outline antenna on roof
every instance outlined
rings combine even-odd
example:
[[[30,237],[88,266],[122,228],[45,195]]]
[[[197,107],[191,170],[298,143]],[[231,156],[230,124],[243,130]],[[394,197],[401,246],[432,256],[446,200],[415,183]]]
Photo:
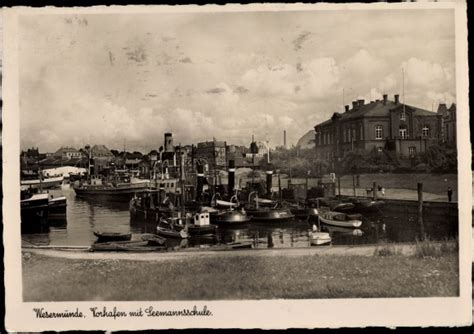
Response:
[[[402,89],[403,105],[403,113],[405,113],[405,97],[404,80],[404,69],[402,66]]]

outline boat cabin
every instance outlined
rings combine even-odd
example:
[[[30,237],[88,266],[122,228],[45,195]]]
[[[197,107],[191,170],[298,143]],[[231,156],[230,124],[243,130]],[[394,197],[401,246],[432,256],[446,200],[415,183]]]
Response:
[[[196,213],[194,216],[194,225],[201,226],[210,225],[210,221],[209,214],[208,212],[202,212],[200,213]]]

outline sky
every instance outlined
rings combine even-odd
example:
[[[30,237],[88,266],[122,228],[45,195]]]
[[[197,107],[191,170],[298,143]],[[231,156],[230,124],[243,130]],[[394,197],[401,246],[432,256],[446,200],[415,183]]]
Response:
[[[249,146],[252,136],[273,146],[283,145],[283,129],[287,132],[288,145],[295,144],[300,137],[336,112],[341,112],[354,99],[363,98],[367,101],[381,99],[383,93],[402,95],[402,67],[404,71],[405,100],[407,104],[436,111],[438,103],[455,103],[455,42],[453,10],[411,10],[277,11],[256,12],[111,14],[21,16],[19,23],[20,119],[21,148],[39,147],[41,151],[54,151],[61,146],[82,147],[87,144],[105,144],[108,148],[147,151],[163,145],[163,132],[172,132],[176,144],[190,144],[215,138],[232,144]]]

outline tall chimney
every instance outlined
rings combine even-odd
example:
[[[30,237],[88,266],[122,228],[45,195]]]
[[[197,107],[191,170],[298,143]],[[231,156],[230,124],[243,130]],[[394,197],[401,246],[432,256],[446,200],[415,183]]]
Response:
[[[232,158],[232,160],[229,160],[228,177],[228,194],[230,198],[233,194],[235,185],[235,162]]]
[[[266,175],[266,187],[267,195],[270,196],[271,196],[272,190],[272,178],[273,172],[272,167],[270,164],[267,168]]]
[[[345,112],[348,112],[350,107],[349,105],[345,105]]]
[[[395,94],[394,96],[395,104],[398,104],[399,102],[399,94]]]
[[[197,201],[201,200],[202,196],[204,180],[204,165],[198,163],[197,166],[197,178],[196,195],[196,199]]]
[[[386,104],[388,95],[387,94],[383,94],[383,104],[385,105]]]
[[[283,145],[285,149],[287,147],[286,138],[286,130],[284,130],[283,133]]]
[[[356,101],[352,101],[353,112],[354,111],[358,109],[358,102]]]
[[[358,100],[359,106],[359,107],[363,106],[365,101],[364,99],[360,99]]]
[[[165,133],[164,136],[164,151],[167,152],[174,152],[173,142],[172,133]]]

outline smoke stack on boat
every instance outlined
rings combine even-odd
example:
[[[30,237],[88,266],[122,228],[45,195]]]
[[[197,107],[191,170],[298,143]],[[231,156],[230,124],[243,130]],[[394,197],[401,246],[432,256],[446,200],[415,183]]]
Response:
[[[235,184],[235,161],[233,160],[229,160],[228,177],[228,192],[229,198],[233,195]]]
[[[267,196],[271,197],[272,191],[272,184],[273,170],[271,165],[269,165],[266,172],[266,188]]]
[[[196,196],[196,200],[201,200],[202,196],[204,181],[204,166],[201,164],[197,164],[197,179]]]

